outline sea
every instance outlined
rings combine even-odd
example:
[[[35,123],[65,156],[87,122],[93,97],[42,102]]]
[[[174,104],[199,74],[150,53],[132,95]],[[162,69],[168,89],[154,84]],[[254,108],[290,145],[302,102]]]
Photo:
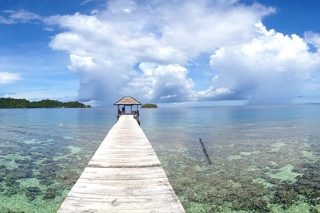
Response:
[[[187,107],[161,107],[157,109],[140,109],[141,126],[158,156],[172,186],[187,212],[284,212],[311,213],[320,212],[320,105],[295,105],[263,105]],[[41,213],[56,212],[65,197],[116,120],[116,109],[111,107],[96,107],[87,109],[0,109],[0,213],[12,212]],[[212,164],[209,164],[199,141],[201,138]]]

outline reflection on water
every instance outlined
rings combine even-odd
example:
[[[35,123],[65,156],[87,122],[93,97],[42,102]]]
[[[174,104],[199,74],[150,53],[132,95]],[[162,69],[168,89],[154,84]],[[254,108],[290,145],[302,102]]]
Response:
[[[156,151],[175,190],[187,212],[320,212],[320,131],[320,107],[314,105],[296,106],[258,106],[224,107],[166,108],[141,110],[141,125]],[[55,212],[66,194],[74,183],[115,120],[115,109],[103,108],[94,108],[90,109],[42,109],[0,110],[0,212]],[[214,165],[208,166],[197,138],[202,138]]]

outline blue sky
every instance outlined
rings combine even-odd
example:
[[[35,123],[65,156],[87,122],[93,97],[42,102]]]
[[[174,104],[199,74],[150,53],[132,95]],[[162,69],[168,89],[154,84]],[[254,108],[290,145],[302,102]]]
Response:
[[[160,103],[185,102],[200,102],[234,100],[246,100],[250,103],[270,103],[319,102],[320,53],[317,51],[320,46],[319,1],[261,0],[224,1],[218,0],[184,1],[143,1],[123,0],[113,1],[91,0],[60,0],[52,1],[46,0],[12,1],[0,0],[0,96],[22,98],[34,100],[48,98],[63,100],[78,100],[90,103],[108,104],[124,95],[132,95],[145,102],[150,101]]]

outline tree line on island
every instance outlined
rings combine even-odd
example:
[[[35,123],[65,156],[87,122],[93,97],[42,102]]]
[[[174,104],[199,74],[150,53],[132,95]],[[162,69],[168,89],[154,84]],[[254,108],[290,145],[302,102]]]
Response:
[[[149,102],[148,104],[144,104],[143,103],[142,108],[157,108],[159,107],[155,104],[151,104]]]
[[[48,99],[39,101],[32,101],[32,102],[25,99],[5,98],[0,98],[0,108],[88,108],[92,107],[90,105],[86,105],[77,101],[63,102]]]

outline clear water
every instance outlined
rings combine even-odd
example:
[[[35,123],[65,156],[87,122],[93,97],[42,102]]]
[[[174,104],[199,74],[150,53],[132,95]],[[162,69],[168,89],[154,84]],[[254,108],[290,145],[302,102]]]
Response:
[[[295,105],[293,106],[259,106],[211,107],[141,109],[141,126],[152,144],[160,159],[169,179],[187,212],[320,212],[320,105]],[[115,108],[92,108],[90,109],[32,109],[0,110],[0,212],[55,212],[66,195],[115,121]],[[213,164],[208,165],[199,142],[199,137],[203,140]]]

